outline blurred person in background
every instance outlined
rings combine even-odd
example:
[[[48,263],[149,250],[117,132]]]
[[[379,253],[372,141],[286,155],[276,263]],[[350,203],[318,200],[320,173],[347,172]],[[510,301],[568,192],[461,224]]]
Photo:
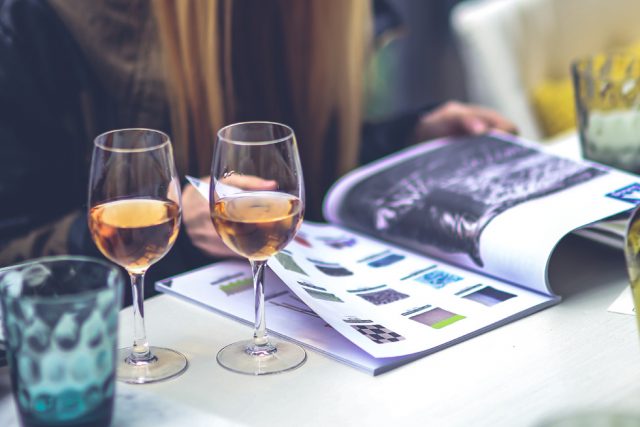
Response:
[[[384,28],[385,3],[356,0],[152,0],[0,0],[0,139],[3,153],[0,157],[0,267],[38,256],[71,253],[100,256],[90,237],[86,219],[88,171],[94,136],[114,128],[139,127],[159,129],[171,135],[179,175],[207,176],[217,130],[228,123],[261,119],[286,123],[296,131],[304,172],[307,199],[306,218],[319,220],[323,195],[336,178],[358,165],[418,141],[454,134],[476,134],[495,129],[513,132],[515,126],[495,112],[479,107],[453,102],[408,113],[381,123],[363,125],[363,78],[375,39]],[[173,250],[150,271],[146,284],[231,254],[218,238],[210,221],[208,204],[188,185],[183,191],[183,229]]]

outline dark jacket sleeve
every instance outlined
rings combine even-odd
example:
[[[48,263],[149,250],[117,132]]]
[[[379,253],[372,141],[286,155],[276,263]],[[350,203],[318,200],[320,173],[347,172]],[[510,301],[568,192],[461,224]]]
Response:
[[[70,223],[67,214],[80,208],[86,198],[87,150],[89,146],[85,139],[81,101],[87,83],[85,70],[79,51],[59,20],[45,2],[33,0],[0,0],[0,142],[2,149],[0,163],[0,266],[18,261],[22,258],[65,252],[67,237],[61,228],[52,225],[57,222],[68,229]],[[33,232],[39,229],[50,231],[39,234],[35,239]],[[16,247],[16,239],[21,241]]]
[[[398,114],[385,120],[364,122],[362,129],[362,140],[360,152],[360,163],[365,164],[377,159],[388,155],[398,150],[408,146],[411,142],[412,136],[418,121],[421,116],[437,107],[440,103],[434,103],[413,110]]]

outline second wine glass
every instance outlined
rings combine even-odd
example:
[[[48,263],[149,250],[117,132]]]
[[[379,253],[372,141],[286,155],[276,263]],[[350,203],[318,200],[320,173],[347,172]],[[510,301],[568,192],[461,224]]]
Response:
[[[217,360],[223,367],[236,372],[254,375],[261,375],[281,372],[300,366],[306,359],[306,353],[300,346],[268,337],[265,323],[264,270],[268,259],[287,245],[293,238],[302,222],[304,209],[304,190],[302,172],[294,132],[289,126],[271,122],[247,122],[226,126],[219,131],[213,157],[210,190],[211,216],[215,228],[225,244],[232,250],[250,261],[254,280],[255,320],[253,339],[232,344],[222,349],[217,356]]]
[[[92,237],[100,251],[109,259],[127,270],[131,279],[133,298],[134,336],[133,346],[120,350],[117,371],[117,379],[129,383],[147,383],[167,379],[180,374],[187,368],[187,358],[175,350],[149,346],[146,335],[143,304],[144,300],[144,275],[148,268],[163,257],[171,248],[177,237],[181,219],[180,187],[174,163],[170,139],[165,133],[148,129],[121,129],[99,135],[95,140],[90,172],[88,221]]]

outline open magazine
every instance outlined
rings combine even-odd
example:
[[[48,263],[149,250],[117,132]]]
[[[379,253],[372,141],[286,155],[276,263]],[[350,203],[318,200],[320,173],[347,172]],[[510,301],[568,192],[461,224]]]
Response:
[[[325,216],[329,224],[304,223],[295,240],[268,263],[274,273],[267,285],[267,309],[270,329],[374,374],[381,372],[559,302],[548,283],[547,268],[557,243],[568,233],[591,228],[603,220],[632,210],[640,190],[638,177],[595,164],[575,161],[541,152],[536,146],[513,137],[494,134],[490,136],[447,138],[418,145],[358,169],[339,180],[325,198]],[[253,321],[252,286],[247,266],[225,264],[174,277],[157,285],[159,289],[249,322]]]

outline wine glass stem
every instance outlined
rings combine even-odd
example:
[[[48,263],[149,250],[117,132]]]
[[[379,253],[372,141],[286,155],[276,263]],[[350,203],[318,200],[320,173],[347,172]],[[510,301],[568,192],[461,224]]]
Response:
[[[252,268],[254,287],[255,309],[255,320],[253,341],[255,347],[263,347],[268,345],[268,338],[266,330],[265,315],[264,284],[264,269],[266,265],[266,261],[252,261],[250,263]]]
[[[131,357],[132,361],[148,361],[152,357],[149,350],[149,346],[146,335],[144,316],[144,273],[129,273],[132,285],[133,301],[134,335],[134,339]]]

